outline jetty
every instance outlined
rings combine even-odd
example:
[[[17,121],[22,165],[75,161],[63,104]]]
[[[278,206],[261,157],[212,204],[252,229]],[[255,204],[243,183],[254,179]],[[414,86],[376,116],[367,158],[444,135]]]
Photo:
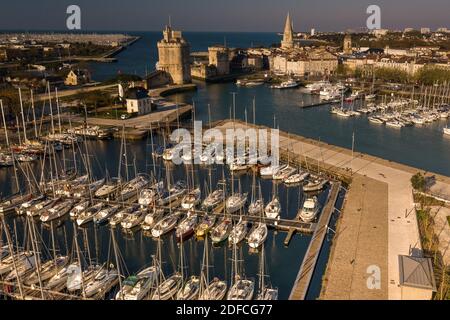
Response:
[[[307,295],[308,289],[310,286],[311,280],[315,270],[317,262],[323,246],[333,212],[335,212],[335,205],[338,197],[341,184],[339,181],[332,184],[330,193],[329,193],[327,202],[320,216],[315,230],[295,281],[289,299],[292,300],[304,300]]]

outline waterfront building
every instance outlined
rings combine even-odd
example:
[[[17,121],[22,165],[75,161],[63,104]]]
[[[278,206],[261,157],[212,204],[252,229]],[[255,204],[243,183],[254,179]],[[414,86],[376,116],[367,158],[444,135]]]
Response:
[[[422,27],[420,30],[421,34],[429,34],[431,33],[431,29],[427,27]]]
[[[375,37],[380,38],[388,34],[389,30],[387,29],[375,29],[371,31],[371,35],[372,33]]]
[[[436,286],[432,263],[430,258],[426,258],[421,256],[412,256],[400,255],[399,258],[400,285],[401,291],[401,300],[431,300],[434,292],[436,292]]]
[[[159,59],[157,65],[157,69],[165,72],[170,75],[172,84],[184,84],[192,82],[191,81],[190,52],[190,45],[182,36],[181,31],[172,30],[171,26],[167,26],[163,32],[163,39],[157,43]]]
[[[228,75],[230,72],[230,65],[229,50],[226,46],[216,45],[208,48],[209,65],[215,67],[217,76]]]
[[[284,28],[283,39],[281,43],[281,48],[284,49],[290,49],[294,48],[294,37],[293,26],[291,20],[290,15],[288,12]]]
[[[70,70],[66,77],[64,81],[64,84],[68,86],[77,86],[85,84],[90,82],[91,77],[90,76],[90,72],[87,70],[81,69],[78,69],[74,70]]]
[[[139,87],[132,87],[127,91],[126,95],[126,99],[127,113],[136,113],[139,115],[144,115],[150,113],[152,110],[152,103],[151,99],[148,94],[148,92],[145,88]]]
[[[300,76],[311,76],[309,75],[322,76],[329,75],[334,73],[338,65],[338,60],[336,56],[328,51],[324,48],[298,48],[297,50],[288,54],[282,53],[272,55],[269,59],[271,71],[277,74],[282,74]]]

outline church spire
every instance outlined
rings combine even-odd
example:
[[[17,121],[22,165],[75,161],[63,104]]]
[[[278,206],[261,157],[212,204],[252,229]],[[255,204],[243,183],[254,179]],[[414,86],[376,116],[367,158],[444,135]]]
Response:
[[[288,12],[285,25],[282,43],[281,42],[281,47],[286,49],[294,47],[293,34],[293,28],[290,16],[290,13]]]

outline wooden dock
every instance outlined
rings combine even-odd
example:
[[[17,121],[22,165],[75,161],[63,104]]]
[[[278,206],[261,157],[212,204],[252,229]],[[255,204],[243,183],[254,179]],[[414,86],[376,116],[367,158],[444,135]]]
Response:
[[[289,300],[305,300],[316,265],[327,233],[327,230],[332,214],[335,210],[335,204],[337,200],[341,186],[341,182],[334,182],[329,193],[327,202],[320,217],[308,248],[295,281],[290,295]]]

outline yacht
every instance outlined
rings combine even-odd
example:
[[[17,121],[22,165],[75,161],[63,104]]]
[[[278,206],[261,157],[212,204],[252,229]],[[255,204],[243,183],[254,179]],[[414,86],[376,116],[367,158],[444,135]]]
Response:
[[[369,122],[376,124],[384,124],[384,121],[378,117],[374,116],[369,116],[371,117],[368,117]]]
[[[167,205],[183,196],[187,191],[184,182],[180,181],[178,181],[170,190],[163,193],[158,201],[159,206],[163,206]]]
[[[253,280],[246,279],[242,279],[238,276],[237,275],[234,283],[228,292],[227,296],[227,300],[252,300],[253,298],[254,292],[254,288],[255,284]]]
[[[140,209],[131,214],[129,214],[125,217],[121,223],[121,227],[124,229],[132,229],[136,227],[142,223],[144,221],[147,211],[146,209]]]
[[[31,208],[37,204],[45,200],[45,196],[44,195],[40,195],[40,196],[33,198],[31,200],[24,202],[14,209],[18,215],[23,215]]]
[[[93,220],[94,216],[104,207],[104,204],[103,203],[99,203],[87,209],[80,214],[78,216],[76,220],[78,226],[81,226]]]
[[[443,128],[443,133],[446,135],[450,135],[450,128],[446,127],[447,128]]]
[[[177,293],[177,300],[197,300],[200,292],[200,281],[199,277],[195,276],[191,276]]]
[[[309,173],[307,172],[300,172],[287,177],[284,181],[284,183],[287,185],[291,185],[303,183],[309,176]]]
[[[291,79],[290,79],[288,80],[283,82],[278,85],[273,85],[272,88],[279,89],[286,89],[295,88],[299,86],[299,82],[298,84],[295,80]]]
[[[75,198],[81,198],[89,196],[92,194],[96,194],[95,193],[105,182],[105,178],[98,180],[88,184],[78,186],[77,188],[72,191],[72,196]]]
[[[224,281],[219,280],[218,278],[214,278],[208,285],[204,292],[200,296],[199,300],[223,300],[226,294],[227,290],[228,287],[226,282]]]
[[[241,221],[235,225],[232,229],[228,238],[229,243],[237,245],[238,244],[244,239],[248,232],[248,225],[247,221]]]
[[[120,205],[115,205],[113,206],[109,206],[101,210],[94,216],[93,221],[97,224],[101,224],[107,222],[111,216],[112,216],[118,212],[120,208]]]
[[[264,210],[264,202],[262,199],[258,199],[252,202],[251,202],[248,208],[248,211],[249,215],[254,216],[261,216]]]
[[[175,231],[177,242],[182,242],[188,239],[194,234],[194,231],[197,223],[198,217],[196,214],[192,214],[187,216],[184,220],[182,220],[176,228],[176,233]]]
[[[52,278],[53,276],[61,270],[67,265],[69,261],[69,257],[65,256],[57,256],[56,259],[49,260],[40,266],[39,271],[37,267],[25,280],[24,283],[28,286],[39,285],[39,282],[45,282]]]
[[[104,294],[108,293],[104,290],[110,290],[113,285],[119,281],[119,275],[117,270],[113,268],[111,270],[105,267],[98,271],[95,275],[92,280],[88,281],[85,286],[84,293],[87,298],[92,297],[99,293]]]
[[[257,225],[253,227],[249,234],[247,241],[249,246],[253,249],[256,249],[260,247],[265,241],[267,237],[268,233],[268,229],[266,224],[264,223],[258,223]]]
[[[209,232],[213,227],[216,221],[216,215],[213,215],[205,214],[202,219],[201,221],[197,226],[195,230],[196,237],[201,238],[206,237]]]
[[[138,196],[139,192],[141,189],[146,187],[150,182],[146,176],[142,175],[138,175],[138,176],[126,184],[119,194],[119,198],[121,201],[125,201],[133,197],[134,196]]]
[[[114,179],[110,181],[101,186],[94,194],[96,198],[110,198],[117,192],[119,188],[121,183],[119,179]]]
[[[73,208],[69,213],[69,214],[71,218],[75,218],[78,217],[79,214],[86,210],[89,206],[90,205],[90,201],[88,200],[82,200],[73,207]]]
[[[175,274],[171,276],[161,283],[159,285],[155,290],[153,294],[151,299],[154,300],[168,300],[173,298],[177,293],[180,287],[182,282],[182,278],[180,274],[176,273]]]
[[[232,221],[228,218],[221,218],[215,227],[211,230],[210,235],[212,241],[217,244],[222,242],[226,240],[228,237],[231,231],[232,227]]]
[[[276,180],[284,180],[288,178],[290,176],[295,173],[296,169],[288,165],[284,167],[280,169],[280,170],[273,174],[273,179]]]
[[[145,217],[143,222],[141,224],[141,229],[145,231],[149,231],[155,226],[158,221],[160,221],[164,214],[164,209],[162,208],[156,208],[154,207]]]
[[[278,172],[278,171],[284,167],[285,166],[277,165],[273,165],[263,168],[261,168],[260,173],[261,176],[264,177],[274,177],[272,176]]]
[[[152,236],[156,238],[158,238],[167,233],[173,230],[176,226],[178,222],[179,215],[176,213],[167,216],[158,222],[151,231]]]
[[[247,200],[247,193],[242,194],[238,193],[236,193],[228,198],[226,201],[226,209],[227,213],[231,214],[234,213],[243,208]]]
[[[113,227],[120,225],[123,220],[130,215],[133,214],[140,209],[138,205],[135,204],[125,208],[114,215],[109,219],[109,225]]]
[[[309,180],[307,184],[303,186],[303,191],[306,192],[313,192],[322,190],[328,182],[326,179],[320,178],[321,177],[311,175]]]
[[[181,203],[181,207],[186,210],[194,209],[200,202],[201,200],[201,193],[200,188],[196,188],[188,193],[188,194],[184,196]]]
[[[74,200],[69,199],[57,204],[43,213],[42,215],[41,213],[40,220],[43,222],[49,222],[55,220],[64,216],[69,213],[69,212],[73,206]]]
[[[301,210],[299,214],[300,217],[303,221],[308,223],[313,221],[315,219],[319,212],[321,207],[317,197],[312,197],[314,198],[310,198],[306,199]]]
[[[218,189],[209,194],[203,202],[202,205],[202,209],[208,211],[210,211],[214,209],[222,203],[223,203],[224,199],[224,194],[223,190]]]
[[[123,281],[122,286],[122,290],[118,291],[115,297],[116,300],[143,300],[148,294],[152,288],[155,284],[159,275],[160,269],[155,266],[151,266],[141,271],[134,276],[130,276]]]

